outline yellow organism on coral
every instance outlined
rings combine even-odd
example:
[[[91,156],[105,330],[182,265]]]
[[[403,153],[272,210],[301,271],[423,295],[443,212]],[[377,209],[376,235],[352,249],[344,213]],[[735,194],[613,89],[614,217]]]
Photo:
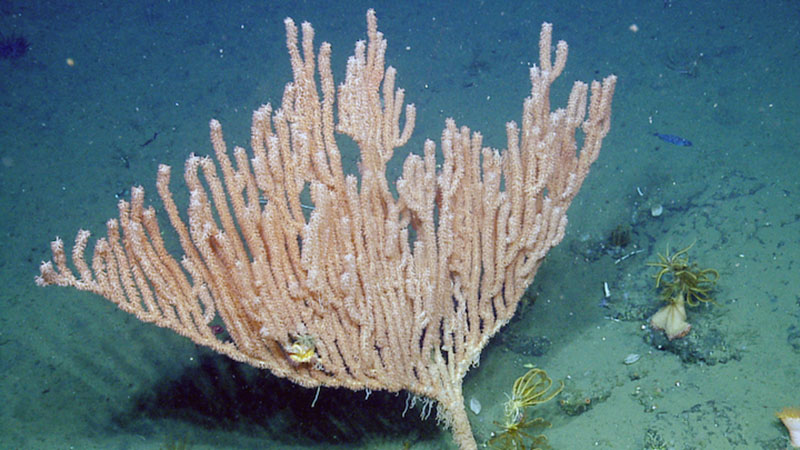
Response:
[[[316,356],[315,349],[315,341],[313,336],[307,335],[300,335],[289,346],[284,349],[291,360],[297,363],[305,363],[311,361]]]

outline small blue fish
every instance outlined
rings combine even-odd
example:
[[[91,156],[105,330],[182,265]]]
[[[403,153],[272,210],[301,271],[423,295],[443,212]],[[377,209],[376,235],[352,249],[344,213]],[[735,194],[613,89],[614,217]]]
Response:
[[[686,139],[676,135],[656,133],[653,133],[653,135],[664,141],[675,145],[688,147],[692,146],[692,142]]]

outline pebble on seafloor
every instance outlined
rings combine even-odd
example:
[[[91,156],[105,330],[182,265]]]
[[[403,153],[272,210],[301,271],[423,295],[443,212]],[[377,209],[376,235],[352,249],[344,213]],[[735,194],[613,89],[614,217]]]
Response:
[[[629,354],[624,358],[623,363],[626,365],[631,365],[635,363],[640,359],[640,355],[635,353],[630,353],[632,354]]]

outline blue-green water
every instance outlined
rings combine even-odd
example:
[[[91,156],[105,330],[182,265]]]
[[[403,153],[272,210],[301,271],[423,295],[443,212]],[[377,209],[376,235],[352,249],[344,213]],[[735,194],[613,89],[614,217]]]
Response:
[[[481,413],[468,412],[479,445],[490,439],[513,381],[534,364],[566,384],[563,394],[534,412],[553,424],[544,432],[553,448],[786,448],[789,437],[773,414],[785,406],[800,406],[800,206],[800,115],[800,8],[797,2],[702,2],[649,0],[622,2],[444,2],[440,3],[292,2],[4,2],[0,8],[0,33],[27,37],[31,48],[21,58],[0,60],[0,237],[0,368],[0,448],[158,448],[175,441],[197,448],[450,448],[453,439],[414,411],[401,418],[405,395],[322,390],[313,409],[314,393],[217,356],[168,331],[141,323],[101,298],[69,289],[35,287],[39,261],[50,259],[49,242],[57,235],[69,242],[80,227],[102,236],[106,219],[116,216],[116,196],[127,196],[131,185],[142,184],[152,200],[158,163],[180,168],[189,153],[209,154],[208,119],[221,120],[229,145],[249,145],[250,112],[265,102],[278,103],[291,73],[286,53],[283,18],[313,23],[317,42],[332,42],[334,75],[340,80],[355,40],[364,38],[364,12],[373,6],[388,44],[387,62],[398,69],[397,83],[418,109],[414,139],[396,152],[387,176],[396,179],[405,153],[422,151],[423,138],[438,139],[446,116],[483,133],[487,145],[504,146],[506,120],[518,120],[529,85],[527,67],[538,60],[538,29],[543,20],[554,23],[554,40],[565,39],[571,47],[567,67],[553,90],[553,106],[563,105],[572,81],[598,79],[614,72],[618,77],[611,129],[599,158],[569,211],[570,224],[563,242],[548,255],[526,297],[532,300],[483,352],[480,365],[465,378],[464,397],[481,402]],[[714,304],[688,309],[691,334],[669,345],[648,327],[648,318],[660,305],[648,261],[694,242],[691,259],[720,271]],[[630,242],[622,249],[610,249],[607,240],[616,227],[630,231]],[[675,134],[693,142],[692,147],[674,146],[652,133]],[[641,356],[633,365],[622,364],[629,353]],[[175,197],[186,197],[174,174]]]

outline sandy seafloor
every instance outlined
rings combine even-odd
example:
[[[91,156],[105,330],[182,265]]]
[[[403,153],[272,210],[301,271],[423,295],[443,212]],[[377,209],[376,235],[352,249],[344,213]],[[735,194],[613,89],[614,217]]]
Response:
[[[423,137],[438,138],[446,116],[483,132],[489,146],[504,146],[504,122],[517,119],[529,87],[527,67],[538,60],[539,23],[554,22],[554,37],[570,43],[569,63],[553,91],[553,106],[562,105],[573,80],[592,80],[613,73],[619,76],[611,129],[599,158],[569,212],[570,223],[564,241],[548,255],[526,297],[529,301],[483,352],[480,365],[466,376],[463,393],[483,405],[480,414],[468,412],[479,446],[488,440],[514,380],[532,363],[566,384],[563,394],[532,412],[553,424],[544,432],[553,448],[779,449],[788,447],[788,435],[773,414],[785,406],[800,407],[800,78],[800,7],[795,1],[441,2],[433,6],[408,2],[215,2],[157,1],[29,2],[12,0],[0,4],[0,32],[27,37],[31,49],[22,58],[0,61],[0,277],[0,448],[196,448],[453,448],[451,435],[418,418],[418,409],[400,418],[406,397],[322,390],[315,408],[309,408],[314,394],[205,350],[167,330],[140,323],[101,298],[67,288],[37,288],[32,281],[55,235],[70,241],[81,226],[103,235],[105,220],[116,215],[116,195],[128,195],[130,185],[142,184],[154,204],[156,165],[172,164],[174,194],[185,205],[179,172],[189,153],[209,154],[208,119],[220,119],[229,144],[248,145],[251,110],[266,102],[277,103],[290,76],[282,18],[313,22],[318,42],[331,41],[335,76],[340,80],[354,41],[364,37],[364,12],[374,6],[389,45],[387,61],[399,70],[398,83],[419,109],[414,140],[396,152],[388,176],[395,180],[406,152],[421,152]],[[714,304],[687,310],[693,329],[685,339],[669,343],[648,327],[648,318],[660,305],[648,261],[692,243],[691,260],[720,271]],[[609,248],[609,237],[616,228],[629,232],[629,243],[622,249]],[[672,145],[652,135],[658,131],[692,140],[692,147]],[[622,364],[628,354],[641,355],[635,365]],[[603,282],[611,296],[603,303]]]

